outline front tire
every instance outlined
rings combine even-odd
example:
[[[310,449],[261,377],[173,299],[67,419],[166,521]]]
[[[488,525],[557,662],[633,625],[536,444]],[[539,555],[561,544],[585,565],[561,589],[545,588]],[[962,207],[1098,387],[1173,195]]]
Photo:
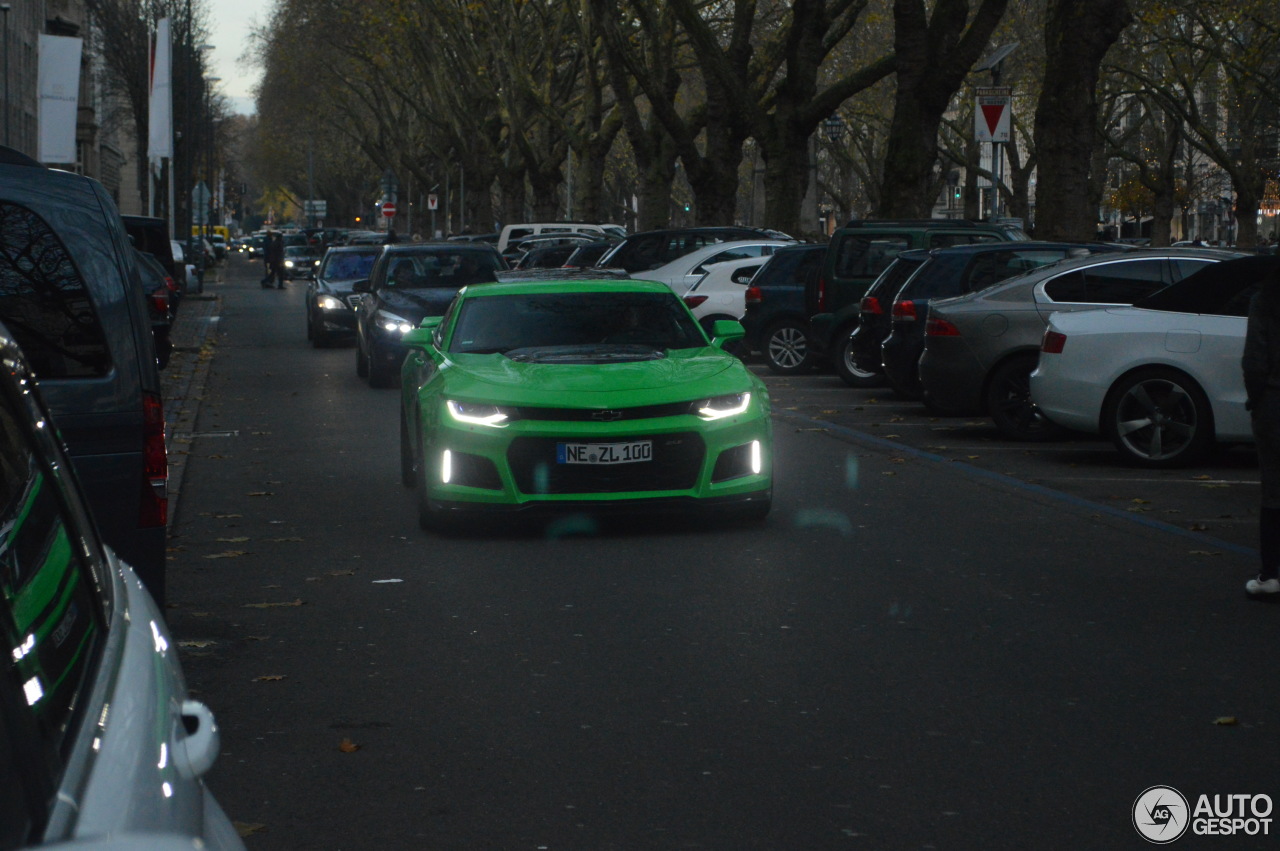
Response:
[[[998,365],[992,373],[987,387],[986,400],[988,413],[1002,435],[1012,440],[1026,442],[1041,442],[1056,439],[1063,434],[1063,430],[1045,417],[1031,399],[1030,388],[1030,376],[1038,362],[1038,355],[1021,355],[1009,359]]]
[[[1214,440],[1214,426],[1211,407],[1203,390],[1187,375],[1171,368],[1154,367],[1137,371],[1122,378],[1109,392],[1103,413],[1103,428],[1119,452],[1135,465],[1151,468],[1167,468],[1189,465],[1204,456]]]
[[[356,372],[358,377],[363,378],[367,378],[369,374],[369,361],[359,340],[357,340],[356,351]]]
[[[376,349],[371,344],[368,369],[368,381],[371,388],[384,389],[394,386],[398,377],[398,371],[388,364],[384,358],[379,357]]]
[[[409,431],[406,413],[402,408],[400,418],[400,475],[402,485],[407,488],[414,488],[417,484],[417,464]]]
[[[835,337],[837,343],[832,358],[833,367],[836,374],[848,386],[861,389],[878,387],[884,383],[884,377],[875,371],[865,370],[858,367],[853,356],[853,337],[857,326],[849,326],[839,331]]]
[[[813,357],[812,348],[809,343],[807,329],[799,321],[792,319],[784,319],[770,326],[762,338],[766,365],[772,372],[782,375],[791,375],[809,371]]]

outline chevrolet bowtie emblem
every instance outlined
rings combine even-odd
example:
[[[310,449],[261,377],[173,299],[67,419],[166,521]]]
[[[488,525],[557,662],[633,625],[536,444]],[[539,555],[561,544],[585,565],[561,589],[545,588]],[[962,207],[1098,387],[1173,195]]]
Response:
[[[621,419],[623,415],[622,411],[612,410],[602,410],[591,413],[591,418],[596,421],[607,422],[615,421]]]

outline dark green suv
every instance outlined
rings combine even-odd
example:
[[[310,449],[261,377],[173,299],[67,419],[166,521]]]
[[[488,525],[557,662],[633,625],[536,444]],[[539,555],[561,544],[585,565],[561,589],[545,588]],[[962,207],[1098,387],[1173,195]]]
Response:
[[[852,361],[843,355],[859,322],[861,300],[870,285],[901,252],[911,249],[929,249],[977,243],[1028,240],[1028,236],[1017,226],[945,219],[916,220],[853,220],[834,232],[828,246],[821,275],[810,285],[806,294],[810,341],[815,348],[830,355],[837,372],[851,368]],[[853,386],[874,386],[883,379],[879,374],[868,372],[840,376]]]

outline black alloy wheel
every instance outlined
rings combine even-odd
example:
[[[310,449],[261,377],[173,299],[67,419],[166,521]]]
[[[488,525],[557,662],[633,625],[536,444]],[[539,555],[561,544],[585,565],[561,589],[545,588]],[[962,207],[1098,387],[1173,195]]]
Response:
[[[1030,376],[1038,364],[1038,354],[1024,354],[1007,359],[994,369],[987,386],[986,401],[988,413],[1003,436],[1012,440],[1024,442],[1042,442],[1060,438],[1065,433],[1062,428],[1046,418],[1032,401],[1030,389]]]

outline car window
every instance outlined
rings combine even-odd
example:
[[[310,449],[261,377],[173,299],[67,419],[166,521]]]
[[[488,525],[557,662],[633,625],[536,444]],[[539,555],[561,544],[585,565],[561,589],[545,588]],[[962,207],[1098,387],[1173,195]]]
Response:
[[[724,241],[719,235],[706,233],[690,233],[674,235],[668,238],[664,253],[661,259],[664,264],[705,246]]]
[[[929,237],[929,249],[936,248],[970,244],[987,243],[1001,241],[998,237],[992,234],[964,232],[930,232]]]
[[[1072,271],[1051,280],[1045,286],[1045,293],[1056,303],[1130,304],[1165,287],[1163,259],[1153,258],[1100,264]]]
[[[959,292],[971,292],[980,290],[999,282],[1043,266],[1059,262],[1067,255],[1068,249],[1014,249],[1006,251],[985,252],[975,257],[970,267],[966,272],[963,287]]]
[[[960,294],[962,281],[961,274],[969,259],[961,255],[940,254],[930,257],[906,283],[900,290],[899,298],[934,298]]]
[[[471,297],[461,302],[448,346],[449,352],[477,354],[545,347],[575,347],[607,345],[641,345],[664,349],[704,347],[707,339],[674,293],[618,292],[586,292],[582,293],[537,293]]]
[[[1206,259],[1179,258],[1172,261],[1176,280],[1181,280],[1188,277],[1197,271],[1214,262]]]
[[[888,267],[900,252],[907,250],[911,247],[910,235],[902,234],[869,236],[856,234],[847,234],[840,237],[836,247],[834,274],[838,277],[875,277]]]
[[[772,251],[773,246],[750,246],[738,247],[719,252],[706,259],[689,274],[702,274],[706,272],[708,267],[719,263],[762,256]]]
[[[15,414],[14,401],[6,397],[0,405],[0,591],[4,600],[0,621],[13,652],[6,662],[12,671],[7,680],[21,684],[25,706],[19,719],[9,719],[35,736],[47,759],[54,763],[65,753],[67,727],[77,707],[77,697],[86,685],[100,653],[105,627],[101,603],[96,590],[97,582],[79,538],[83,531],[67,510],[58,485]]]
[[[355,280],[368,278],[377,256],[376,252],[361,253],[351,252],[336,252],[331,254],[326,258],[321,275],[322,277],[340,280]]]
[[[387,275],[381,287],[396,289],[454,288],[471,284],[496,280],[496,270],[505,267],[494,253],[488,250],[439,250],[428,252],[398,252],[387,258]]]
[[[108,345],[88,289],[67,248],[45,221],[32,211],[16,204],[0,202],[0,315],[26,355],[33,371],[43,379],[95,377],[107,374],[111,366]]]

